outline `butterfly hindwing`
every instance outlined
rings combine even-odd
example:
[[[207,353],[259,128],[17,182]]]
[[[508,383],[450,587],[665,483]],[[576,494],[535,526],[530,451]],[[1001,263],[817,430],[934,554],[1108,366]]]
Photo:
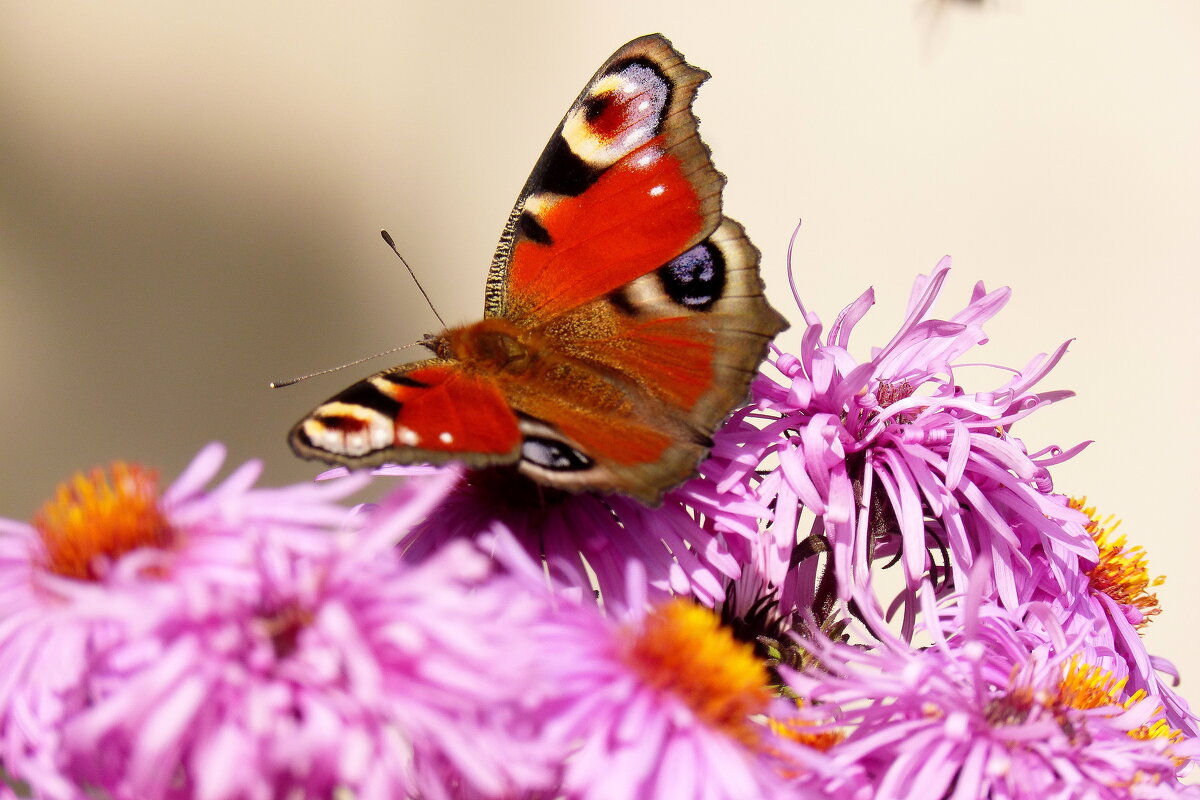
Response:
[[[558,471],[521,461],[521,469],[540,482],[562,488],[618,491],[654,505],[665,491],[690,476],[711,445],[710,433],[743,398],[772,337],[787,324],[765,301],[757,268],[758,253],[735,221],[725,219],[709,237],[658,269],[633,281],[614,294],[596,299],[537,328],[569,365],[505,391],[515,408],[541,424],[543,439],[557,435],[590,462],[589,468]]]

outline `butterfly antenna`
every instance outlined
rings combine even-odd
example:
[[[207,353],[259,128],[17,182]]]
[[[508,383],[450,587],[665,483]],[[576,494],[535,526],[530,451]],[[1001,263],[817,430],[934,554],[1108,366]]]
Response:
[[[285,387],[301,382],[310,378],[334,372],[352,366],[411,347],[426,343],[422,341],[399,346],[334,367],[321,370],[308,374],[288,379],[272,381],[268,384],[269,388],[274,389]]]
[[[399,251],[389,233],[385,229],[379,232],[384,240],[392,250],[400,259],[406,268],[434,314],[443,328],[448,327],[434,306],[427,292],[423,287],[412,269]]]

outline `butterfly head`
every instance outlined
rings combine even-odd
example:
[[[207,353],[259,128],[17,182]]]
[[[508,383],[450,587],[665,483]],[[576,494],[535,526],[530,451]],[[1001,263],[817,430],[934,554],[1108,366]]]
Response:
[[[420,345],[425,347],[434,353],[437,358],[447,358],[449,354],[449,347],[445,333],[439,334],[425,333],[419,343]]]

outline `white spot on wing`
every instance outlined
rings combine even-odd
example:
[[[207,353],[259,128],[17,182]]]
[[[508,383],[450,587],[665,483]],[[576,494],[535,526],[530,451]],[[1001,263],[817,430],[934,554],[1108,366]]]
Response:
[[[657,185],[649,190],[649,195],[656,197],[661,195],[665,193],[666,187],[660,184],[661,185]]]
[[[390,423],[385,421],[379,424],[372,424],[369,430],[370,442],[370,449],[375,450],[383,449],[392,445],[393,441],[392,432]]]
[[[442,432],[439,436],[439,441],[443,443],[448,445],[453,442],[454,438],[449,432]]]
[[[410,447],[419,445],[420,437],[416,432],[409,428],[401,426],[397,426],[396,431],[396,440],[402,444]]]

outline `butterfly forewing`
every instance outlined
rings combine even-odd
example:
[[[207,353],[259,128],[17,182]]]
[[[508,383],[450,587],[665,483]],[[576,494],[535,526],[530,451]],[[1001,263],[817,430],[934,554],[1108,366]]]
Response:
[[[385,463],[443,463],[455,459],[476,467],[513,463],[518,459],[522,441],[517,419],[496,383],[488,378],[466,374],[456,362],[432,359],[386,370],[357,383],[322,404],[292,429],[289,442],[299,455],[352,466],[375,466]]]
[[[664,37],[651,34],[628,43],[608,59],[576,99],[543,152],[515,205],[496,253],[488,279],[484,313],[522,321],[549,317],[599,296],[653,270],[701,240],[719,224],[722,176],[713,168],[707,150],[696,133],[697,118],[689,110],[697,88],[709,74],[687,64]]]

